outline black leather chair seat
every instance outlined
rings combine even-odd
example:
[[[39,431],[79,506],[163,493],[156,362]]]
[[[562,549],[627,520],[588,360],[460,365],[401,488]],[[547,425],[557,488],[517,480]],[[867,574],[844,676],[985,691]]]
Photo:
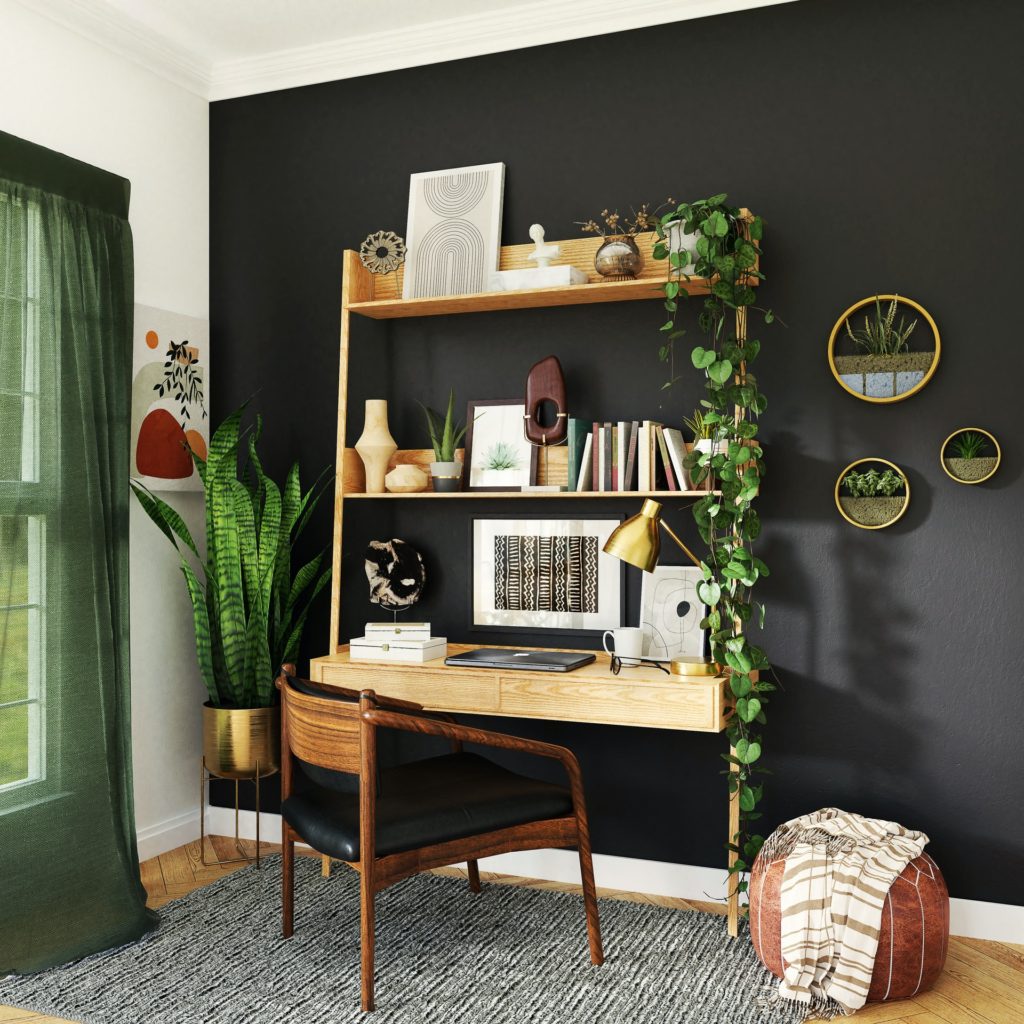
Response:
[[[376,853],[377,857],[535,821],[572,814],[571,793],[564,787],[518,775],[472,753],[455,753],[405,764],[382,772],[377,800]],[[305,842],[320,852],[342,860],[355,861],[360,858],[358,795],[325,788],[308,779],[297,766],[292,795],[282,803],[282,815]]]

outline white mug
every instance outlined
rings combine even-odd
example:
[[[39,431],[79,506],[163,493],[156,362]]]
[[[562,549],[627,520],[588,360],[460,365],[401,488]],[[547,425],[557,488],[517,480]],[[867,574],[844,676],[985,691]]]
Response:
[[[644,632],[640,627],[622,627],[611,630],[606,630],[603,635],[602,640],[603,647],[606,653],[613,654],[619,658],[624,666],[634,667],[640,664],[642,656]],[[608,642],[609,635],[613,638],[614,647],[609,649]]]

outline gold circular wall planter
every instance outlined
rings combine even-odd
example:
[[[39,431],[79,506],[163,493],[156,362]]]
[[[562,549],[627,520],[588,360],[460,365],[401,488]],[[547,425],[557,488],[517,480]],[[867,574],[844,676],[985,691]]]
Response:
[[[222,778],[253,779],[258,773],[260,777],[274,774],[280,767],[280,706],[251,709],[231,709],[215,708],[207,702],[203,707],[203,750],[205,767],[212,774]]]
[[[1001,462],[1001,448],[996,438],[988,431],[978,426],[959,428],[951,433],[942,444],[939,455],[942,468],[951,479],[958,483],[968,485],[980,484],[993,476],[998,469]],[[995,455],[978,455],[968,458],[961,458],[948,454],[949,444],[960,435],[969,432],[981,435],[991,444]]]
[[[938,366],[941,348],[939,332],[932,316],[918,303],[903,296],[892,294],[881,294],[863,299],[848,308],[837,320],[830,334],[828,345],[828,360],[833,375],[843,389],[860,400],[876,404],[887,404],[904,400],[921,390],[930,381]],[[848,319],[866,306],[873,306],[877,300],[910,307],[921,315],[931,330],[934,338],[934,352],[911,351],[892,356],[852,355],[836,355],[835,347]]]
[[[852,525],[862,529],[873,530],[882,529],[892,525],[904,515],[910,503],[910,486],[908,477],[894,462],[878,457],[870,457],[856,460],[845,468],[837,478],[834,491],[835,504],[843,518]],[[889,468],[902,478],[905,495],[847,496],[841,495],[841,487],[846,476],[858,466],[879,464]]]

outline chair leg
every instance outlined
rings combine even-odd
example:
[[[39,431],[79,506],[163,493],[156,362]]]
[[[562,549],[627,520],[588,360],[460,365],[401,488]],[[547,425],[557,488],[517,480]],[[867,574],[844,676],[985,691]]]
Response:
[[[596,891],[589,835],[585,822],[579,822],[578,848],[587,925],[587,930],[592,964],[599,965],[604,962],[604,957],[600,929]]]
[[[481,892],[481,887],[478,864],[477,860],[470,860],[467,862],[469,882],[469,886],[472,892],[477,893]]]
[[[282,838],[282,883],[283,887],[282,912],[282,932],[285,939],[290,938],[293,933],[294,875],[294,835],[286,825]]]
[[[362,1010],[365,1012],[374,1010],[374,949],[375,933],[374,896],[371,873],[364,868],[360,872],[361,902],[361,984]]]

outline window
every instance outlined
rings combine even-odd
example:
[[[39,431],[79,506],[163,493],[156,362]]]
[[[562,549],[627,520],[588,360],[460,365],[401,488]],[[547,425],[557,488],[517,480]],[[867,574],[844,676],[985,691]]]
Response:
[[[48,480],[42,463],[40,442],[45,400],[41,360],[38,303],[38,209],[0,192],[0,801],[12,791],[47,779],[46,734],[46,532]]]

